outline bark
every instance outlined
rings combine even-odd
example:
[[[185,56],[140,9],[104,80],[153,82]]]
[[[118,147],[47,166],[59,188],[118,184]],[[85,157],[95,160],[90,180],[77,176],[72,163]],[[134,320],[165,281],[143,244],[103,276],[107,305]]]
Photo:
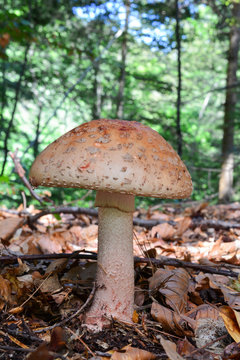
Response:
[[[126,13],[125,23],[122,41],[121,58],[121,67],[120,71],[119,88],[117,99],[117,108],[116,112],[117,114],[117,118],[121,119],[123,118],[124,104],[124,91],[126,75],[126,67],[127,47],[127,39],[129,22],[130,8],[130,4],[129,0],[125,0],[127,1],[124,1],[125,5]]]
[[[176,25],[175,34],[176,38],[177,54],[177,65],[178,75],[177,96],[177,116],[176,120],[177,136],[177,142],[178,142],[177,146],[178,150],[178,153],[181,157],[182,153],[182,142],[181,121],[181,96],[182,82],[181,61],[181,44],[180,23],[180,13],[179,4],[178,0],[175,1],[176,13]]]
[[[5,75],[6,71],[6,63],[4,59],[2,62],[2,83],[1,88],[2,86],[1,93],[2,91],[1,98],[1,105],[0,122],[0,137],[2,132],[4,128],[3,122],[4,124],[4,111],[6,104],[6,79]]]
[[[14,103],[10,121],[9,122],[5,133],[4,144],[4,157],[1,171],[1,175],[3,175],[5,168],[6,163],[7,161],[7,157],[9,149],[8,147],[8,143],[10,135],[14,122],[15,114],[17,107],[18,102],[21,89],[22,81],[26,69],[27,63],[27,59],[30,46],[30,44],[27,44],[24,55],[24,60],[19,78],[16,89]]]
[[[40,125],[42,110],[43,106],[41,103],[39,106],[39,110],[37,118],[36,130],[36,134],[34,144],[33,146],[34,158],[36,158],[39,152],[39,143],[40,129]]]
[[[94,91],[95,101],[93,107],[93,119],[97,119],[101,118],[101,114],[102,96],[102,89],[101,82],[99,78],[99,70],[100,64],[98,63],[97,62],[94,66]]]
[[[230,200],[233,194],[233,182],[234,160],[234,127],[237,96],[236,89],[234,86],[237,82],[238,57],[240,41],[240,29],[239,25],[240,21],[240,3],[234,1],[232,10],[233,24],[230,30],[227,77],[227,87],[225,105],[225,109],[223,130],[222,151],[222,161],[219,185],[219,201],[226,202]]]

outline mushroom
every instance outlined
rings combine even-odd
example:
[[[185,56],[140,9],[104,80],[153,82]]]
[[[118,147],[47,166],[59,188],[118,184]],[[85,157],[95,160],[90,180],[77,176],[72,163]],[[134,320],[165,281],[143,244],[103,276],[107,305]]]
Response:
[[[133,223],[134,199],[135,195],[162,198],[184,198],[190,196],[192,189],[191,178],[186,167],[173,149],[157,132],[146,126],[134,121],[98,119],[81,125],[68,132],[56,140],[38,155],[30,170],[30,180],[33,186],[46,186],[93,189],[97,190],[95,205],[99,208],[98,257],[98,262],[96,280],[96,290],[92,304],[85,317],[85,324],[91,329],[98,331],[108,324],[111,317],[131,323],[134,309],[134,275],[133,252]]]

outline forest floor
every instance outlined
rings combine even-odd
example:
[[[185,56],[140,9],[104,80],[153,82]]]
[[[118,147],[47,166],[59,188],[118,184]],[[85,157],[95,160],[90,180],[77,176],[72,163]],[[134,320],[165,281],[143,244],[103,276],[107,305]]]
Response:
[[[1,240],[0,275],[0,359],[23,359],[38,360],[67,359],[71,360],[84,359],[115,359],[122,360],[169,359],[173,360],[190,359],[240,359],[240,203],[210,206],[207,202],[188,206],[168,204],[159,208],[154,207],[147,211],[138,210],[134,213],[135,225],[134,229],[135,285],[136,292],[135,301],[134,324],[123,323],[113,318],[110,327],[98,333],[91,333],[81,326],[79,316],[85,311],[91,300],[96,268],[97,234],[97,216],[79,213],[55,215],[47,214],[34,222],[32,217],[40,212],[33,207],[12,210],[0,208],[0,236]]]

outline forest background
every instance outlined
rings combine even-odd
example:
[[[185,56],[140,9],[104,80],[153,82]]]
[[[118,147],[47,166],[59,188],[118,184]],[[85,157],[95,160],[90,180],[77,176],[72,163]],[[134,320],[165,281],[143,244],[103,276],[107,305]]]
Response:
[[[9,152],[16,151],[27,174],[34,159],[41,150],[58,137],[79,124],[98,118],[118,118],[138,121],[155,129],[176,149],[188,167],[194,183],[193,200],[227,201],[240,199],[239,190],[240,186],[239,175],[240,170],[239,151],[240,127],[239,123],[240,109],[239,103],[238,58],[240,39],[240,2],[229,0],[184,1],[176,0],[137,0],[94,1],[86,0],[34,0],[0,0],[0,196],[3,204],[9,207],[17,207],[22,201],[22,191],[26,192],[27,202],[32,198],[15,172]],[[67,203],[85,197],[77,203],[81,206],[93,206],[92,195],[85,190],[51,189],[51,195],[56,204]],[[146,200],[138,199],[138,205],[144,206]]]

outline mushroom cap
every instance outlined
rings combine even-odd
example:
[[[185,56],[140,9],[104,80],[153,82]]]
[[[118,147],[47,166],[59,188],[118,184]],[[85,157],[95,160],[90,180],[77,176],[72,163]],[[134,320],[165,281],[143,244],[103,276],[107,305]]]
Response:
[[[51,187],[82,188],[136,195],[164,198],[184,198],[190,196],[192,191],[192,184],[190,175],[186,167],[174,149],[154,130],[144,125],[134,121],[99,119],[78,126],[57,139],[38,155],[31,168],[29,177],[33,186],[41,185]]]

